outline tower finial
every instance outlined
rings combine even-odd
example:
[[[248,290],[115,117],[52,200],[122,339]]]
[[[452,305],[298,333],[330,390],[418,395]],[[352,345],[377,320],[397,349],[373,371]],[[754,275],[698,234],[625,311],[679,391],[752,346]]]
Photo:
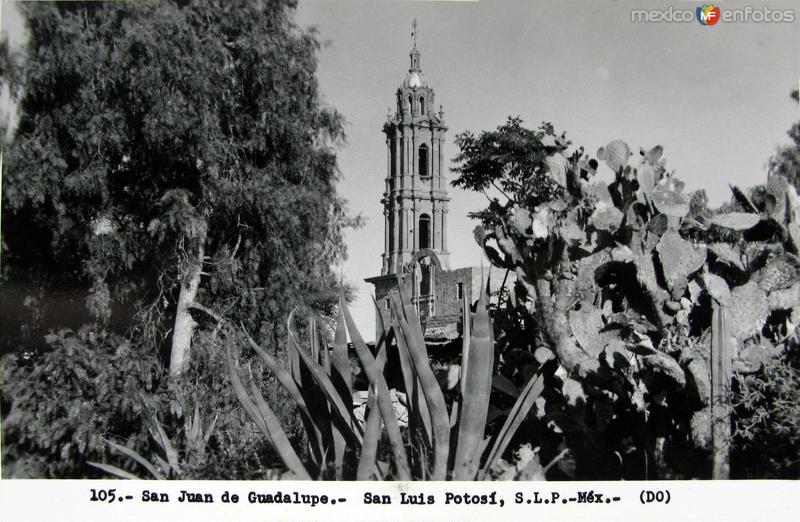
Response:
[[[415,17],[412,22],[412,28],[411,32],[412,42],[413,47],[410,53],[411,63],[410,72],[413,71],[420,72],[420,54],[417,48],[417,20]]]

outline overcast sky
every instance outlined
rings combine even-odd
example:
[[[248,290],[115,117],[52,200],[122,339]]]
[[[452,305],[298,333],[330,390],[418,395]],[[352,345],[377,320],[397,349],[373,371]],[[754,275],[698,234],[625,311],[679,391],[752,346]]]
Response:
[[[382,194],[387,165],[382,128],[388,108],[394,106],[394,93],[409,69],[410,25],[416,16],[422,70],[436,93],[436,103],[443,105],[449,130],[446,157],[455,155],[454,135],[465,130],[479,131],[496,127],[510,115],[520,115],[530,127],[548,120],[591,153],[612,140],[621,138],[635,148],[663,144],[669,167],[687,183],[687,190],[706,188],[714,204],[728,198],[728,183],[750,185],[765,181],[765,164],[778,145],[787,141],[786,132],[799,113],[788,93],[798,85],[800,66],[800,22],[701,25],[697,23],[631,23],[631,9],[658,8],[695,9],[701,2],[672,1],[605,2],[512,0],[425,2],[360,0],[299,0],[298,21],[303,25],[316,25],[327,44],[320,53],[319,77],[325,103],[337,108],[346,118],[348,142],[338,153],[343,178],[340,189],[353,211],[366,217],[366,227],[349,233],[350,257],[343,267],[346,278],[358,284],[359,296],[353,312],[366,338],[374,337],[374,318],[365,278],[379,274],[383,244]],[[485,205],[484,197],[451,189],[448,242],[452,267],[481,264],[481,253],[473,241],[467,213]],[[749,6],[796,10],[796,18],[800,19],[798,2],[716,2],[723,10]],[[20,20],[3,7],[3,33]]]

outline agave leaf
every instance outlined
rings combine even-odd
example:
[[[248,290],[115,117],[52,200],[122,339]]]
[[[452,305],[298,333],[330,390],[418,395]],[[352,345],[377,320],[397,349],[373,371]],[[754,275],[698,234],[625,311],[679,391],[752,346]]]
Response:
[[[398,277],[400,297],[392,293],[392,300],[396,309],[402,308],[406,317],[417,322],[412,326],[404,317],[398,317],[400,325],[400,330],[406,339],[414,370],[418,377],[430,412],[434,444],[434,459],[432,480],[446,480],[449,449],[449,422],[444,397],[433,372],[430,366],[421,329],[417,316],[409,299],[404,286]]]
[[[276,450],[287,467],[302,480],[310,480],[311,477],[306,470],[285,433],[281,427],[280,422],[261,394],[251,376],[250,383],[250,388],[265,424],[270,433],[270,437]]]
[[[200,416],[199,406],[199,402],[195,402],[195,406],[194,410],[193,415],[189,420],[189,424],[188,437],[191,445],[196,445],[200,437],[202,426],[202,420]]]
[[[379,478],[384,475],[381,470],[377,458],[377,452],[381,434],[381,421],[382,415],[377,405],[377,394],[374,386],[370,384],[367,406],[368,415],[366,421],[364,440],[357,470],[357,480],[368,480],[374,478]],[[386,360],[387,333],[383,327],[383,321],[380,317],[378,328],[380,339],[378,343],[379,351],[375,360],[382,373]],[[373,297],[376,312],[380,315],[380,311]],[[395,419],[393,415],[391,419]]]
[[[217,421],[219,417],[219,414],[216,414],[214,418],[209,425],[206,430],[203,440],[204,443],[207,444],[212,434],[214,433],[214,429],[216,425]]]
[[[115,443],[107,439],[106,442],[111,448],[134,460],[140,464],[157,480],[164,480],[165,478],[151,462],[132,449],[126,447]]]
[[[393,329],[397,343],[398,350],[408,402],[410,440],[417,449],[416,453],[421,457],[427,455],[427,449],[433,447],[433,438],[429,408],[426,401],[419,378],[415,370],[405,334],[401,329],[400,324],[395,314],[393,322]],[[415,444],[419,440],[421,445]]]
[[[479,478],[485,477],[494,466],[497,460],[502,456],[511,440],[533,405],[544,389],[544,380],[541,374],[536,373],[532,376],[521,392],[519,396],[501,429],[496,437],[487,457],[485,461]]]
[[[748,196],[738,187],[733,185],[729,185],[732,191],[734,198],[742,207],[746,212],[755,213],[757,214],[759,212]]]
[[[88,461],[88,464],[112,475],[123,479],[136,480],[142,480],[141,478],[127,471],[115,466],[107,464],[90,461]]]
[[[390,397],[388,386],[383,374],[384,361],[386,357],[385,350],[385,345],[381,346],[378,359],[373,357],[358,330],[348,308],[344,303],[343,294],[340,298],[340,306],[347,329],[375,395],[378,408],[386,426],[398,473],[400,480],[410,480],[410,474],[408,470],[408,461],[401,435]]]
[[[340,394],[344,397],[350,397],[352,394],[352,379],[350,363],[348,352],[346,328],[343,313],[341,308],[344,302],[340,299],[340,309],[337,317],[332,362],[332,380],[340,389]]]
[[[275,376],[294,401],[300,411],[315,460],[319,463],[323,461],[324,447],[322,434],[317,424],[322,421],[327,420],[328,415],[312,414],[308,404],[290,373],[286,370],[265,350],[254,341],[242,323],[241,328],[249,344]]]
[[[152,414],[152,421],[156,428],[159,436],[158,442],[162,448],[167,458],[167,460],[170,466],[176,473],[180,473],[180,468],[178,458],[178,454],[167,436],[165,431],[156,417]]]
[[[492,387],[500,391],[511,397],[516,398],[519,396],[519,392],[514,384],[506,377],[500,374],[492,376]]]
[[[465,394],[465,377],[469,360],[469,350],[471,335],[470,304],[469,304],[466,291],[462,295],[462,344],[461,367],[460,389],[462,397]]]
[[[308,326],[311,356],[315,361],[320,362],[320,357],[318,341],[316,333],[317,332],[316,321],[313,314],[309,312],[308,321]]]
[[[267,438],[271,445],[275,446],[271,438],[269,429],[268,429],[262,416],[257,407],[245,389],[233,360],[231,349],[232,342],[229,338],[226,344],[226,357],[228,365],[230,379],[236,396],[242,406],[257,426]]]
[[[340,395],[323,368],[316,362],[300,347],[292,326],[292,313],[287,322],[290,351],[295,351],[311,374],[314,380],[319,386],[336,415],[338,428],[354,439],[356,443],[360,446],[363,441],[363,436],[360,425],[356,420],[351,409],[352,399],[348,405]]]
[[[169,463],[157,454],[153,454],[152,458],[160,469],[168,471],[171,469]]]
[[[460,416],[458,426],[458,442],[455,455],[453,474],[454,480],[473,480],[479,468],[481,455],[480,448],[484,435],[491,388],[494,359],[494,348],[491,322],[488,311],[488,298],[486,289],[482,287],[481,294],[474,314],[469,349],[469,365],[465,375],[465,387],[467,392],[462,398]]]
[[[226,355],[231,381],[236,395],[245,410],[279,455],[286,466],[299,477],[306,480],[310,480],[308,473],[300,461],[282,429],[279,422],[261,396],[257,394],[255,399],[261,403],[257,405],[247,392],[238,373],[232,354],[232,340],[229,336],[226,342]],[[252,390],[257,391],[254,384]]]
[[[348,352],[346,332],[341,305],[337,318],[330,377],[339,394],[347,403],[352,404],[352,388],[351,371]],[[333,430],[334,461],[336,478],[340,480],[342,476],[346,442],[343,434],[338,430]]]
[[[407,387],[410,380],[412,395],[412,403],[417,406],[417,418],[422,420],[424,430],[425,442],[432,448],[434,444],[433,430],[428,399],[424,391],[419,371],[415,368],[415,364],[411,348],[412,346],[424,355],[424,361],[428,360],[426,346],[418,317],[409,297],[406,287],[399,275],[397,275],[398,294],[392,294],[390,300],[395,319],[394,329],[398,343],[401,365],[407,367],[408,371],[404,370],[404,380]],[[403,329],[400,322],[403,317],[407,323],[408,329]],[[424,455],[424,451],[420,451],[420,455]],[[429,364],[424,365],[429,368]]]
[[[269,433],[269,438],[285,465],[301,480],[310,480],[311,478],[288,439],[280,424],[280,422],[273,412],[256,386],[251,376],[251,390],[260,414]]]
[[[377,402],[374,388],[370,387],[367,405],[368,412],[365,427],[364,442],[362,446],[361,453],[358,464],[356,479],[361,481],[372,479],[377,472],[376,467],[378,444],[381,432],[381,415],[376,406]]]

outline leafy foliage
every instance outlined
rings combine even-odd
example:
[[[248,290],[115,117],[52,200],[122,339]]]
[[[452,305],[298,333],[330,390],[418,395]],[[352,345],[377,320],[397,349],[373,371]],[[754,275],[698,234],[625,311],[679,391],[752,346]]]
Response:
[[[119,329],[131,329],[158,348],[165,349],[175,317],[177,288],[188,276],[184,262],[196,255],[197,243],[204,247],[203,274],[197,300],[234,313],[260,334],[281,326],[290,304],[335,303],[335,280],[328,267],[345,252],[340,229],[352,224],[335,189],[337,173],[333,147],[343,136],[340,115],[319,105],[315,74],[317,44],[314,33],[299,31],[291,20],[288,1],[216,5],[212,2],[59,4],[37,3],[25,7],[31,33],[19,128],[6,157],[3,197],[4,258],[8,263],[7,279],[13,282],[30,278],[54,291],[83,293],[92,316],[103,323],[120,313]],[[51,312],[44,320],[49,327],[60,320]]]
[[[3,467],[5,476],[36,478],[78,478],[90,473],[84,461],[102,458],[106,453],[104,438],[115,437],[130,438],[135,447],[144,443],[139,431],[146,403],[152,403],[162,369],[155,360],[124,339],[110,334],[97,334],[86,328],[77,333],[63,331],[47,336],[51,351],[41,357],[31,358],[7,356],[3,359]]]
[[[735,444],[732,456],[733,469],[737,471],[733,478],[797,478],[800,473],[800,464],[796,449],[800,443],[800,402],[797,397],[800,386],[800,370],[797,366],[796,354],[789,353],[784,356],[768,360],[760,373],[742,377],[735,393],[737,412],[735,424]]]
[[[315,31],[300,29],[293,21],[295,3],[290,0],[223,2],[198,0],[161,2],[34,3],[22,6],[30,37],[18,76],[20,119],[13,141],[5,148],[2,201],[2,342],[4,378],[4,469],[12,473],[35,461],[41,465],[19,473],[37,477],[97,475],[84,461],[112,462],[103,438],[125,444],[145,458],[158,453],[137,403],[141,394],[156,396],[147,400],[181,456],[180,477],[250,478],[263,475],[277,457],[254,442],[255,428],[240,411],[230,412],[236,398],[220,376],[225,374],[223,345],[203,309],[214,309],[247,328],[277,358],[288,312],[300,304],[326,313],[335,306],[339,285],[330,267],[346,255],[341,231],[355,225],[335,187],[339,176],[334,148],[343,140],[341,115],[321,104],[315,73],[319,45]],[[181,376],[151,378],[124,355],[101,355],[113,345],[125,345],[139,365],[160,369],[173,353],[179,333],[189,356],[180,362]],[[196,403],[204,415],[221,414],[203,451],[192,451],[186,436]],[[45,334],[70,328],[79,334],[58,334],[60,341],[43,342]],[[287,411],[277,413],[292,426],[291,437],[302,437]],[[102,384],[98,392],[89,391],[84,372]],[[116,425],[119,410],[131,412],[125,424]],[[56,368],[65,375],[51,378],[40,368]],[[57,393],[61,403],[37,404]],[[132,401],[104,408],[100,401]],[[67,346],[81,358],[66,357]],[[43,419],[60,427],[52,431]]]

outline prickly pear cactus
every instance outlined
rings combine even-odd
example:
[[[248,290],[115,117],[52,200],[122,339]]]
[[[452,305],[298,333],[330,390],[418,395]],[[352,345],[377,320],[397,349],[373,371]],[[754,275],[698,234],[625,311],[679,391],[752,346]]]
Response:
[[[665,407],[671,413],[669,400],[679,400],[671,426],[689,433],[674,433],[661,440],[694,440],[699,451],[710,446],[711,428],[710,329],[712,303],[726,308],[736,371],[753,372],[778,351],[770,348],[778,330],[771,321],[776,311],[800,309],[800,264],[796,255],[800,240],[800,199],[782,180],[770,179],[764,201],[749,198],[745,191],[733,186],[733,202],[722,211],[708,208],[705,192],[684,193],[684,183],[666,170],[662,146],[639,150],[637,163],[629,146],[618,139],[597,151],[596,161],[579,151],[547,157],[545,169],[564,190],[536,207],[526,207],[514,201],[494,207],[491,223],[475,234],[492,263],[515,272],[519,292],[515,292],[514,310],[529,310],[536,332],[525,337],[535,363],[544,367],[557,363],[557,376],[561,376],[562,413],[574,416],[570,422],[559,416],[553,420],[561,431],[592,431],[583,423],[585,418],[610,418],[607,412],[586,410],[610,405],[618,417],[623,412],[638,412],[645,424],[652,407]],[[614,173],[614,181],[608,185],[594,178],[601,161]],[[761,242],[752,249],[753,235]],[[592,401],[574,400],[584,395]],[[617,456],[627,450],[616,447]]]

